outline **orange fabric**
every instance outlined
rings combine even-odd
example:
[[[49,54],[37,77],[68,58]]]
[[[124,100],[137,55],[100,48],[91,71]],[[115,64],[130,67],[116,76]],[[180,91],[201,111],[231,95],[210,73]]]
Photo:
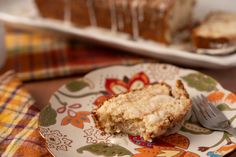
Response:
[[[40,135],[38,129],[38,122],[39,110],[33,106],[34,101],[28,92],[24,89],[20,80],[16,78],[13,72],[8,72],[1,76],[0,77],[0,138],[0,155],[3,157],[10,157],[8,156],[18,157],[22,156],[27,157],[27,156],[32,157],[41,157],[39,156],[51,157],[50,153],[48,152],[46,148],[44,139]]]

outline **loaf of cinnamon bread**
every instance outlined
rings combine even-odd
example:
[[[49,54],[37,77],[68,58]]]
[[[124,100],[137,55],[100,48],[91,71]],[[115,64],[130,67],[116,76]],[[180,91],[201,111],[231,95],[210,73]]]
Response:
[[[141,38],[148,39],[167,44],[171,42],[173,37],[179,30],[184,28],[190,23],[192,12],[195,2],[195,0],[46,0],[35,0],[37,6],[40,13],[42,17],[66,21],[79,27],[84,27],[93,26],[108,29],[112,31],[119,32],[127,33],[131,35],[134,39]]]

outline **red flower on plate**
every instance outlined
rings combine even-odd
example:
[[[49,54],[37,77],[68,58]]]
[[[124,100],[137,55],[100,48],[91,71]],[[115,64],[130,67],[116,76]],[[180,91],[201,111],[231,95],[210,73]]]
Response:
[[[71,124],[76,127],[79,128],[83,129],[85,121],[87,123],[90,123],[90,121],[88,117],[89,114],[90,116],[90,112],[83,111],[77,112],[71,111],[73,110],[68,110],[68,116],[64,117],[61,123],[61,125],[66,125]]]
[[[118,94],[128,92],[128,91],[142,88],[150,83],[149,80],[148,76],[143,72],[139,72],[129,79],[130,78],[124,77],[124,79],[123,80],[112,78],[107,78],[105,82],[105,87],[107,94],[99,97],[95,100],[94,104],[98,106],[104,102],[104,101],[113,96]]]
[[[183,149],[187,149],[188,148],[190,143],[189,139],[185,136],[177,133],[173,134],[170,135],[166,136],[165,136],[161,138],[154,138],[152,142],[146,141],[144,139],[139,136],[134,136],[130,135],[128,136],[130,141],[135,144],[141,146],[146,147],[150,147],[150,148],[154,146],[171,147],[178,147]]]
[[[145,141],[139,136],[135,136],[129,135],[129,137],[130,141],[137,145],[144,147],[135,149],[141,153],[135,154],[131,157],[155,157],[159,156],[168,157],[198,157],[200,156],[192,152],[186,151],[186,149],[188,149],[190,142],[188,138],[187,137],[177,133],[171,135],[160,138],[154,138],[152,142],[146,141]]]

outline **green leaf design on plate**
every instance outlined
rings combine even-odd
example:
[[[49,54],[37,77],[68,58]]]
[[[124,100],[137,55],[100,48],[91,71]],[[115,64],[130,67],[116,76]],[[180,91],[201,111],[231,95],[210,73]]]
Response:
[[[186,76],[182,77],[184,81],[186,81],[188,85],[189,86],[196,89],[200,91],[205,91],[209,92],[217,89],[216,87],[217,83],[214,79],[208,76],[201,73],[192,73]]]
[[[217,108],[222,111],[231,110],[231,108],[226,104],[220,104],[216,106],[218,107]]]
[[[84,88],[88,86],[89,86],[89,84],[83,80],[75,80],[71,82],[67,84],[66,83],[66,88],[71,92],[76,92],[83,89]]]
[[[57,113],[56,112],[51,106],[52,105],[49,105],[45,107],[41,112],[39,118],[39,123],[41,126],[45,126],[45,127],[55,124],[56,122]]]
[[[195,123],[186,122],[181,129],[182,131],[187,132],[194,134],[211,134],[212,132],[212,131],[199,125]]]
[[[118,145],[111,145],[111,146],[107,144],[103,143],[96,143],[98,144],[93,144],[84,146],[78,149],[77,150],[78,153],[83,153],[83,151],[88,151],[96,155],[102,155],[110,157],[112,157],[116,155],[118,156],[131,155],[133,154],[127,149]]]

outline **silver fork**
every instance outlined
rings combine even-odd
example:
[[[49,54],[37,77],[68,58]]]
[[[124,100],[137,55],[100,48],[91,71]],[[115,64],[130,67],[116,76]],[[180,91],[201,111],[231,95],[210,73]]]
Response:
[[[193,99],[193,112],[195,113],[196,117],[200,123],[202,125],[207,128],[212,130],[225,131],[236,137],[236,130],[230,125],[229,121],[225,115],[217,108],[211,103],[209,102],[205,96],[201,95],[194,98]]]

